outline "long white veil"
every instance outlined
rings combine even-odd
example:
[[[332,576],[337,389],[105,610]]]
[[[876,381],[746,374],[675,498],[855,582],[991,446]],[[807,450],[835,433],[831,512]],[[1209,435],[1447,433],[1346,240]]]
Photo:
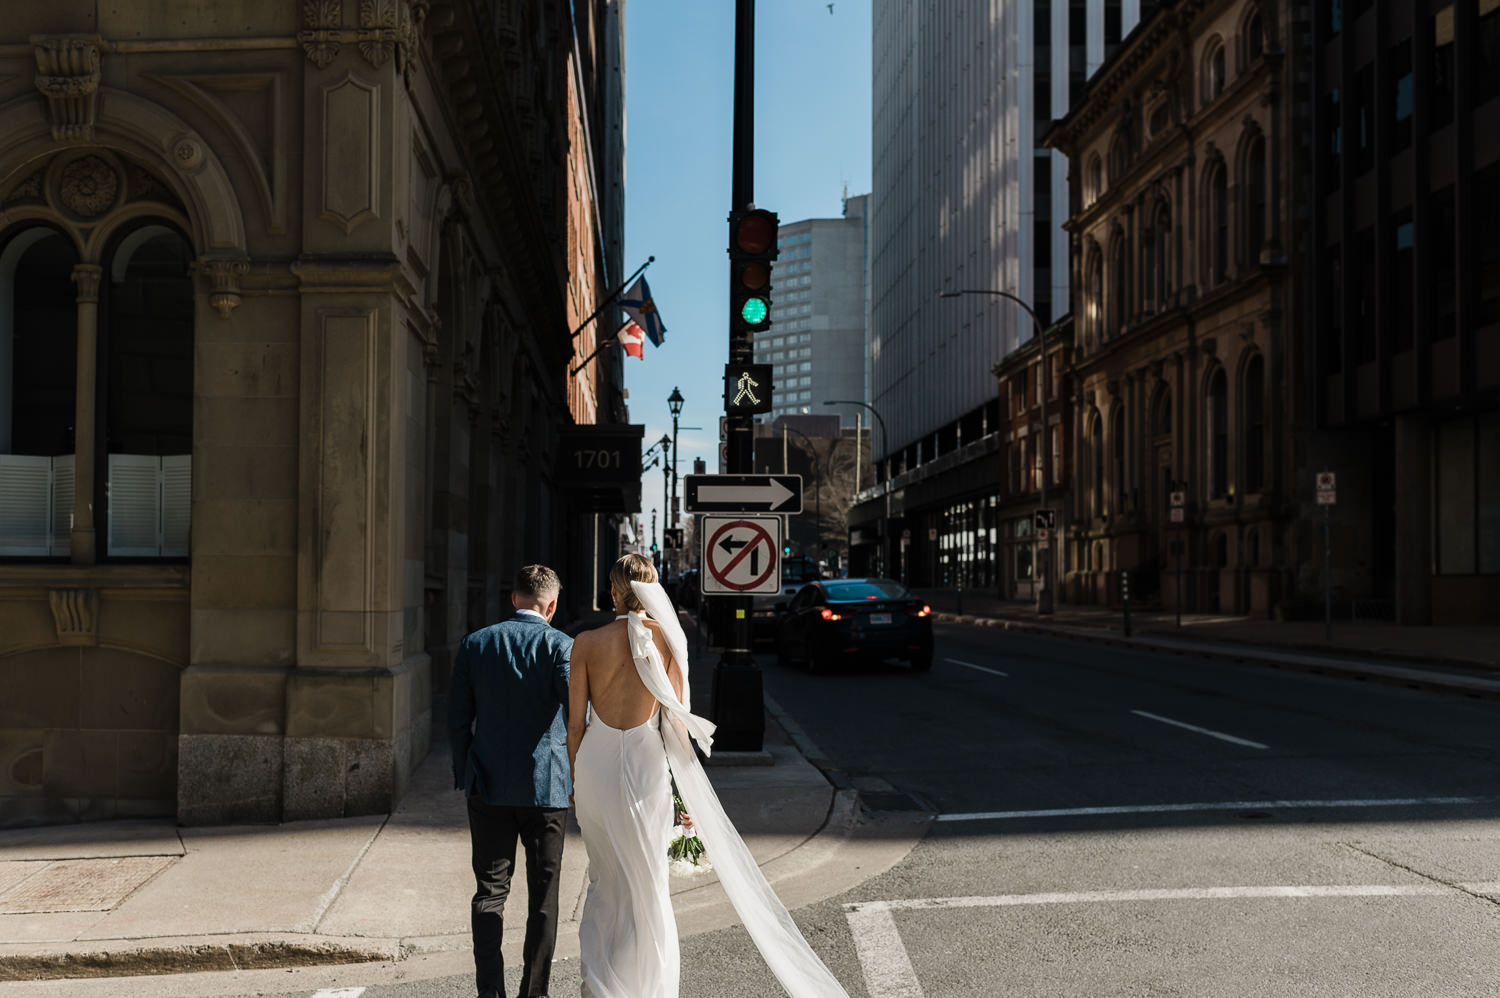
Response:
[[[689,673],[686,638],[670,600],[658,583],[630,583],[648,614],[661,625],[673,658],[679,663],[683,677],[683,699],[677,699],[647,626],[634,614],[629,615],[627,627],[633,659],[643,683],[663,707],[669,722],[662,727],[667,756],[678,791],[730,900],[760,952],[791,998],[847,998],[847,993],[807,943],[725,813],[692,747],[696,740],[706,754],[710,754],[714,724],[690,712]]]

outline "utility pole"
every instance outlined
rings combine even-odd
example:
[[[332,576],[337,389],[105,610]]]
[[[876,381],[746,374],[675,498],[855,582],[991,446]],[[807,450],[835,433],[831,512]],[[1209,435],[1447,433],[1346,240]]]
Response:
[[[749,623],[751,598],[746,596],[717,597],[722,607],[723,654],[715,669],[712,701],[714,720],[718,726],[716,745],[724,750],[759,751],[763,746],[764,726],[763,678],[751,654]],[[732,172],[730,219],[730,317],[728,341],[729,364],[749,364],[753,359],[753,335],[735,315],[734,295],[741,276],[734,253],[741,213],[752,211],[754,203],[753,181],[754,155],[754,0],[736,0],[733,107]],[[753,416],[748,413],[729,412],[726,416],[727,471],[731,474],[753,474]]]

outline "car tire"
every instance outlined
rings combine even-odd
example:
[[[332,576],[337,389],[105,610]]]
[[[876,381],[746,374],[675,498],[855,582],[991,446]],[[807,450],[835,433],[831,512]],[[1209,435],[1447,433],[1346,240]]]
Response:
[[[913,657],[910,661],[911,666],[914,671],[921,672],[928,672],[932,669],[933,663],[933,656],[931,652],[929,652]]]

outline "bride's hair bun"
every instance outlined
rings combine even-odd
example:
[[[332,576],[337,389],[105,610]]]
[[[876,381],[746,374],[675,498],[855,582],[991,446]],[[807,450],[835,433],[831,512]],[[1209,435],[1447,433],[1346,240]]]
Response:
[[[649,583],[658,581],[657,572],[651,560],[638,553],[631,553],[623,556],[615,563],[609,574],[610,583],[620,599],[619,608],[628,611],[641,611],[644,607],[635,593],[630,583],[636,581]]]

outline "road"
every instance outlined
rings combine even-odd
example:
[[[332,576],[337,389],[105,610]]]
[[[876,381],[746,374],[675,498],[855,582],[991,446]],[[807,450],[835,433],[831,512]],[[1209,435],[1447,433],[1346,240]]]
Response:
[[[798,924],[852,994],[866,998],[960,998],[1098,996],[1500,996],[1500,707],[1490,702],[1252,666],[1107,649],[1096,645],[940,623],[933,671],[920,675],[891,664],[813,676],[761,656],[767,694],[874,808],[935,811],[930,831],[902,863],[846,894],[795,912]],[[466,954],[443,954],[391,966],[259,974],[241,993],[372,998],[444,998],[473,995]],[[736,928],[684,938],[683,998],[780,994],[742,930]],[[576,960],[556,964],[552,994],[578,994]],[[120,979],[121,994],[140,994]]]

